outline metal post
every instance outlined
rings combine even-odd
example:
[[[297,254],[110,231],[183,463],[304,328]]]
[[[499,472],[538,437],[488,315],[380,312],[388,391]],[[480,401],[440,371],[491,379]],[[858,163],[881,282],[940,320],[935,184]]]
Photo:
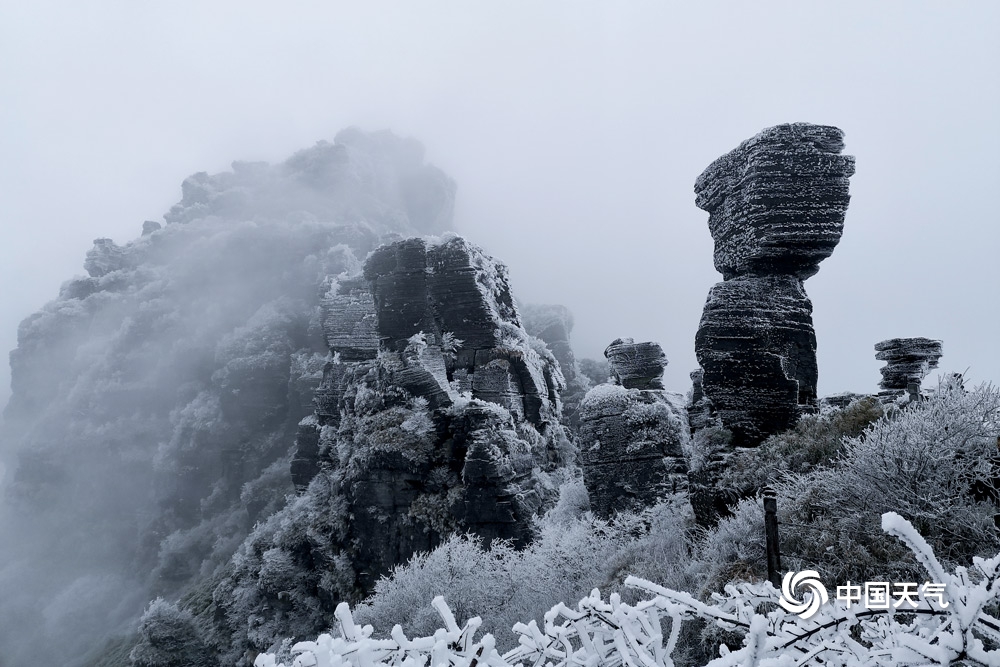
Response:
[[[765,531],[768,580],[778,589],[781,585],[781,568],[778,529],[776,492],[769,486],[764,489]]]

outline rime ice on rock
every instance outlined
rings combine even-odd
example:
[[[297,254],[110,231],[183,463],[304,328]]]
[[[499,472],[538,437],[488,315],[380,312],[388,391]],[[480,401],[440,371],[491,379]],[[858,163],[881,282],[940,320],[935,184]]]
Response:
[[[140,220],[142,236],[120,244],[100,239],[86,256],[87,275],[66,282],[55,299],[24,321],[11,361],[12,395],[0,425],[0,457],[6,465],[0,535],[18,534],[18,551],[5,550],[4,572],[23,584],[19,596],[0,595],[0,662],[68,664],[91,651],[105,634],[128,621],[134,602],[122,606],[122,590],[134,601],[209,585],[204,573],[225,567],[235,546],[286,502],[290,435],[299,430],[299,457],[291,464],[298,483],[313,471],[341,413],[314,412],[312,403],[331,345],[324,340],[322,284],[332,276],[357,274],[361,261],[385,235],[439,234],[450,228],[455,182],[423,160],[419,144],[382,131],[369,135],[352,129],[300,152],[280,164],[238,163],[222,174],[198,174],[184,181],[183,199],[158,222]],[[100,582],[87,589],[88,632],[63,633],[65,610],[43,629],[38,623],[54,594],[81,581]],[[360,305],[341,331],[326,331],[342,354],[327,389],[338,392],[336,373],[351,356],[374,355],[378,344],[368,339],[365,303]],[[282,557],[306,556],[318,579],[334,569],[315,532],[302,531],[303,550],[284,551]],[[257,629],[295,608],[296,623],[308,614],[283,592],[252,610],[253,616],[274,614]],[[423,434],[429,426],[416,411],[412,422],[391,423],[381,433]],[[316,506],[323,511],[293,518],[316,529],[319,514],[337,517],[337,503]],[[5,620],[18,618],[42,632],[33,638]],[[247,628],[247,612],[230,607],[226,612]],[[66,560],[65,543],[91,557]],[[99,532],[92,529],[95,515],[107,518]],[[302,496],[299,507],[320,495]]]
[[[710,214],[709,227],[715,242],[715,266],[727,280],[738,275],[793,275],[805,279],[817,273],[819,262],[831,255],[840,239],[849,198],[849,178],[854,172],[854,157],[840,154],[844,147],[842,131],[835,127],[800,123],[791,123],[768,128],[716,160],[699,176],[695,183],[696,205]]]
[[[689,438],[689,427],[683,396],[662,390],[661,376],[667,361],[659,345],[651,342],[635,343],[630,339],[617,339],[606,350],[612,372],[613,383],[602,384],[590,390],[581,402],[579,439],[581,463],[592,509],[598,516],[609,517],[617,511],[644,509],[673,494],[685,494],[687,490],[687,465],[683,454]]]
[[[645,342],[636,344],[632,338],[618,338],[605,349],[604,355],[608,359],[610,372],[618,384],[630,389],[663,389],[662,375],[668,362],[660,345],[654,342]]]
[[[718,420],[711,402],[705,395],[703,387],[704,371],[700,367],[689,374],[692,381],[692,390],[689,402],[686,406],[691,433],[717,424]]]
[[[84,267],[92,278],[99,278],[112,272],[128,267],[128,258],[125,249],[115,244],[112,239],[104,238],[94,239],[94,247],[86,253]]]
[[[787,429],[795,423],[803,410],[813,409],[816,405],[817,368],[815,355],[816,343],[811,317],[812,306],[803,288],[802,281],[794,276],[741,276],[715,285],[709,294],[696,337],[696,350],[704,371],[703,387],[724,425],[733,432],[736,444],[754,446],[770,435]]]
[[[937,368],[939,359],[942,355],[942,341],[917,337],[915,338],[897,338],[885,340],[875,345],[877,360],[886,361],[886,365],[879,370],[883,377],[880,383],[882,391],[879,395],[889,398],[895,398],[907,391],[909,385],[916,384],[918,388],[931,369]]]
[[[696,355],[704,371],[703,388],[725,426],[733,432],[735,446],[755,446],[768,436],[792,427],[802,412],[816,410],[816,343],[811,317],[812,306],[802,282],[818,271],[819,262],[829,256],[840,239],[848,200],[848,179],[854,172],[854,157],[841,155],[844,134],[835,127],[796,123],[768,128],[712,163],[695,182],[696,204],[709,213],[709,227],[715,242],[715,265],[725,279],[710,291],[696,338]]]
[[[531,335],[543,341],[558,362],[566,383],[566,388],[560,395],[563,406],[563,422],[573,430],[577,430],[579,418],[578,411],[580,402],[587,390],[592,386],[592,382],[580,369],[570,342],[570,336],[574,324],[572,314],[564,305],[528,304],[519,308],[525,330]]]
[[[565,463],[570,446],[560,422],[559,394],[565,385],[556,360],[544,345],[535,346],[522,326],[509,287],[505,267],[462,238],[454,237],[435,244],[415,237],[381,246],[370,254],[360,277],[338,281],[324,300],[324,332],[334,358],[326,367],[316,398],[316,414],[300,423],[292,474],[298,490],[307,493],[314,476],[337,476],[351,516],[342,547],[350,549],[359,586],[366,591],[377,579],[418,551],[428,551],[451,531],[473,531],[488,541],[500,537],[522,544],[529,538],[532,516],[555,490],[546,487],[545,472]]]

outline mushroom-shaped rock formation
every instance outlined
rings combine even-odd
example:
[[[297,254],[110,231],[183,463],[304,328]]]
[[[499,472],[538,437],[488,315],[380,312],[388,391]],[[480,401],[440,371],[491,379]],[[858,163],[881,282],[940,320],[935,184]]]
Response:
[[[648,342],[635,344],[631,339],[618,339],[608,347],[607,355],[612,369],[612,381],[592,388],[581,401],[579,439],[581,463],[592,509],[597,516],[608,517],[621,510],[639,511],[673,494],[687,495],[687,467],[685,455],[690,435],[684,396],[662,390],[661,376],[667,363],[659,344]]]
[[[877,360],[886,361],[886,365],[880,369],[883,378],[880,384],[881,389],[880,396],[891,399],[902,395],[912,383],[918,386],[931,370],[938,367],[938,362],[943,353],[943,341],[918,337],[913,338],[897,338],[885,340],[875,345]]]
[[[709,227],[715,242],[715,264],[725,280],[711,289],[696,338],[696,354],[704,373],[702,387],[725,427],[732,431],[734,446],[755,446],[768,436],[791,427],[803,412],[816,410],[816,343],[811,316],[812,306],[802,282],[818,271],[819,262],[829,256],[840,239],[848,200],[848,179],[854,172],[854,157],[841,155],[844,134],[835,127],[796,123],[768,128],[712,163],[696,180],[697,205],[709,213]]]

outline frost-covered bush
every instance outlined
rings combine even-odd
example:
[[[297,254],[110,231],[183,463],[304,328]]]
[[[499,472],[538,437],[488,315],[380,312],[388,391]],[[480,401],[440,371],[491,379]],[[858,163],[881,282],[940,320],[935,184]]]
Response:
[[[610,375],[610,368],[607,360],[598,360],[587,358],[579,359],[578,363],[580,372],[590,380],[591,384],[598,385],[608,382]]]
[[[454,535],[432,552],[419,554],[376,584],[375,593],[355,610],[357,621],[371,624],[386,633],[397,623],[409,634],[431,633],[441,620],[426,600],[447,590],[450,607],[461,617],[482,616],[484,632],[492,632],[501,648],[512,648],[515,638],[509,630],[515,622],[541,617],[554,600],[577,599],[592,589],[618,586],[628,572],[638,571],[675,585],[685,584],[683,563],[687,560],[685,529],[691,522],[673,506],[661,505],[643,515],[621,514],[613,523],[594,519],[588,513],[575,516],[570,507],[582,508],[578,481],[562,486],[562,502],[539,523],[536,539],[520,552],[504,541],[494,541],[487,550],[475,536]]]
[[[342,543],[346,529],[346,506],[343,497],[337,493],[335,484],[326,474],[319,474],[311,483],[304,493],[258,526],[234,555],[229,569],[212,594],[213,604],[224,617],[224,622],[214,630],[219,636],[215,642],[224,648],[223,664],[231,664],[244,652],[271,646],[285,637],[308,637],[326,627],[329,615],[337,602],[350,596],[354,583],[352,565],[338,547]]]
[[[846,667],[923,667],[960,665],[1000,666],[1000,619],[993,615],[1000,592],[1000,556],[974,559],[971,569],[959,566],[949,573],[914,527],[896,513],[882,514],[880,529],[901,541],[922,566],[925,579],[943,585],[940,600],[921,594],[902,608],[871,609],[867,604],[825,601],[806,619],[777,605],[778,591],[768,583],[731,585],[706,603],[687,593],[667,588],[636,577],[628,577],[626,585],[640,591],[639,601],[630,605],[613,592],[605,602],[596,588],[573,608],[559,602],[545,613],[541,626],[536,620],[514,624],[518,644],[502,655],[491,633],[475,639],[483,620],[471,616],[462,627],[442,596],[436,596],[431,604],[440,617],[440,627],[425,636],[412,638],[397,624],[385,638],[375,638],[372,625],[359,626],[346,603],[335,610],[337,637],[329,634],[291,646],[292,666],[366,667],[432,665],[507,667],[544,664],[553,667],[610,667],[614,666],[673,667],[687,662],[675,662],[684,628],[693,622],[707,622],[729,633],[742,647],[733,651],[725,644],[718,645],[715,658],[699,661],[707,667],[802,667],[819,664]],[[284,656],[258,655],[254,667],[285,667]]]
[[[130,653],[130,666],[135,667],[209,667],[212,663],[191,613],[170,602],[157,597],[149,606],[140,621],[138,630],[139,640]]]
[[[908,578],[918,572],[919,566],[899,543],[885,538],[878,526],[883,512],[895,511],[914,524],[945,563],[970,564],[973,556],[994,553],[1000,548],[994,517],[998,511],[995,484],[999,477],[997,438],[1000,433],[1000,393],[990,385],[967,392],[957,385],[943,384],[931,399],[913,404],[887,419],[876,420],[861,435],[843,440],[840,451],[827,463],[802,474],[786,472],[773,482],[778,495],[778,511],[783,565],[790,569],[814,569],[834,581],[856,581],[880,577]],[[710,588],[717,588],[732,578],[763,579],[766,573],[762,530],[763,513],[759,498],[740,501],[730,518],[722,520],[716,530],[706,536],[706,550],[716,555],[709,572]]]
[[[744,451],[732,458],[719,483],[725,487],[754,489],[760,488],[778,479],[784,472],[805,473],[815,467],[831,463],[842,450],[847,439],[862,437],[866,429],[885,414],[881,405],[875,398],[865,397],[856,400],[843,409],[823,414],[805,414],[792,429],[770,437],[754,449]]]
[[[714,461],[718,460],[720,453],[729,449],[732,441],[732,432],[718,425],[714,425],[697,431],[690,440],[688,456],[689,470],[690,474],[698,474],[705,470]]]

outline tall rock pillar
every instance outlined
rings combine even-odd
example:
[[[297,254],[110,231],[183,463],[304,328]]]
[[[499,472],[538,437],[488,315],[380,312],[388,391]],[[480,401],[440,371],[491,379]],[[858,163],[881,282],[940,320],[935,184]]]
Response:
[[[709,213],[709,228],[715,243],[714,263],[725,280],[711,288],[696,337],[696,355],[704,373],[702,385],[724,426],[733,432],[734,446],[755,446],[770,435],[791,428],[802,413],[817,408],[816,340],[811,318],[812,306],[802,283],[818,271],[820,262],[831,254],[840,239],[849,198],[849,178],[854,172],[854,157],[843,155],[843,132],[835,127],[795,122],[766,129],[713,162],[695,181],[696,205]]]

